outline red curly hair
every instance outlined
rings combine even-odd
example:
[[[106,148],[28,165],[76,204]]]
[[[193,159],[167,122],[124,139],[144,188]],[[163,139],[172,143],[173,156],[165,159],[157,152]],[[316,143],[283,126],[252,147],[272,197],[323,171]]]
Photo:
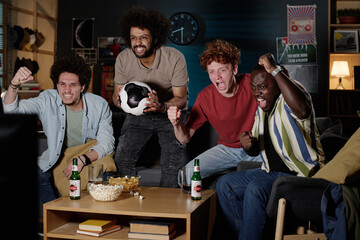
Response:
[[[206,72],[208,66],[214,61],[218,63],[224,64],[231,63],[232,67],[240,63],[240,55],[241,57],[240,51],[236,46],[226,41],[217,39],[215,40],[206,44],[206,48],[200,57],[200,63],[202,67]]]

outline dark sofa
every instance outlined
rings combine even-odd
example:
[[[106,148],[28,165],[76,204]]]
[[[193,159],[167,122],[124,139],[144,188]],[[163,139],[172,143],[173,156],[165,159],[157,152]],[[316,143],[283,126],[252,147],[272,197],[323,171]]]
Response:
[[[156,136],[154,136],[146,146],[137,164],[137,174],[141,176],[141,186],[159,186],[161,174],[159,159],[160,159],[160,148],[158,144]],[[327,160],[332,159],[335,155],[346,142],[348,138],[342,136],[342,126],[340,120],[333,121],[327,117],[318,117],[316,120],[321,137],[320,137],[324,152]],[[186,147],[186,151],[184,157],[184,161],[187,162],[191,160],[201,153],[217,144],[218,136],[213,127],[208,123],[207,123],[196,131],[194,135]],[[260,167],[261,163],[253,162],[242,162],[238,166],[210,177],[203,179],[203,189],[215,189],[216,183],[219,177],[229,172],[237,171],[251,168]],[[120,135],[121,127],[126,115],[123,111],[113,111],[113,120],[114,134],[117,145],[117,140]]]

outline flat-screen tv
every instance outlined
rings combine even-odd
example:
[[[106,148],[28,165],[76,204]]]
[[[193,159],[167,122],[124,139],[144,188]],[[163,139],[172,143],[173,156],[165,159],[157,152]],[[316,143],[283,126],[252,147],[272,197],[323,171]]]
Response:
[[[37,134],[37,115],[13,114],[4,114],[0,113],[0,186],[1,192],[0,203],[1,215],[3,220],[0,229],[1,234],[16,236],[17,239],[38,239],[39,200],[38,195],[37,158],[38,147]]]

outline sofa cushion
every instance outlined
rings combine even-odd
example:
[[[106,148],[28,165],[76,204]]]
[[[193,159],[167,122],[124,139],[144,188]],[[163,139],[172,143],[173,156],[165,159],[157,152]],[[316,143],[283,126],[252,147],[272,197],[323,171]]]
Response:
[[[316,122],[318,129],[321,135],[330,125],[331,125],[332,121],[329,117],[316,117]]]
[[[349,184],[360,180],[360,127],[351,137],[340,151],[336,155],[332,160],[316,173],[313,177],[316,178],[322,178],[335,183],[340,184]]]
[[[348,138],[342,136],[342,124],[340,120],[336,120],[328,126],[328,128],[324,130],[320,136],[320,139],[324,153],[325,153],[325,161],[326,163],[333,159],[334,157],[338,152],[344,145],[347,142]],[[317,118],[317,122],[318,124],[318,120]]]
[[[320,130],[320,127],[319,128],[319,130],[321,134],[320,139],[330,136],[336,135],[337,136],[341,136],[342,134],[342,124],[340,120],[338,118],[337,120],[328,125],[328,127],[326,129]],[[318,125],[319,127],[320,126],[319,121],[318,118],[316,121]]]

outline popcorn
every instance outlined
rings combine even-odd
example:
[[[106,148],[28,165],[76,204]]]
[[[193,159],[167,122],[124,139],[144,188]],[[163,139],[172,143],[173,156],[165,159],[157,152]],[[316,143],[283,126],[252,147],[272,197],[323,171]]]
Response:
[[[123,187],[122,185],[118,186],[119,185],[107,185],[90,183],[89,185],[88,183],[88,189],[90,193],[90,194],[95,200],[102,201],[113,201],[117,199],[120,195],[122,191]]]

